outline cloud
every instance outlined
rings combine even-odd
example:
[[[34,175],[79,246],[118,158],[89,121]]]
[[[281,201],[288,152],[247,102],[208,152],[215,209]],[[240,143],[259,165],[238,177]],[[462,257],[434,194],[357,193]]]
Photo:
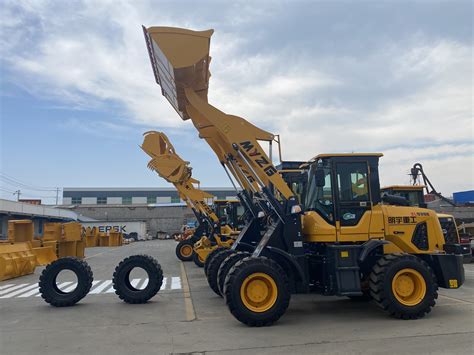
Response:
[[[297,4],[288,11],[284,5],[275,6],[240,3],[229,7],[213,3],[190,9],[189,4],[115,1],[85,1],[68,4],[39,1],[6,1],[1,14],[0,49],[7,72],[6,80],[20,86],[34,95],[76,109],[101,110],[107,118],[85,124],[74,120],[65,123],[91,131],[102,125],[161,127],[177,132],[193,130],[189,122],[182,122],[165,99],[154,81],[140,25],[163,25],[203,29],[214,27],[216,31],[211,42],[212,72],[209,94],[210,102],[224,111],[244,117],[261,127],[282,136],[284,159],[304,160],[322,152],[384,151],[382,178],[388,182],[405,182],[407,171],[416,160],[424,164],[442,191],[448,194],[455,190],[473,188],[472,42],[454,33],[455,26],[448,21],[420,21],[416,15],[411,23],[406,23],[407,31],[398,24],[384,32],[383,16],[378,23],[376,15],[361,27],[363,13],[359,11],[353,19],[345,16],[342,23],[337,21],[339,6],[312,6],[298,10]],[[328,26],[328,17],[335,18]]]

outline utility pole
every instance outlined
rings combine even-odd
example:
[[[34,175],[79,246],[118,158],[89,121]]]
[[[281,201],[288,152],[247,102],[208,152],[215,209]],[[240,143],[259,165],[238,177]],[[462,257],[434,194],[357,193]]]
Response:
[[[17,195],[17,201],[19,201],[21,193],[21,190],[18,190],[14,192],[13,195]]]
[[[58,205],[59,195],[59,190],[61,189],[57,188],[56,189],[56,207]]]

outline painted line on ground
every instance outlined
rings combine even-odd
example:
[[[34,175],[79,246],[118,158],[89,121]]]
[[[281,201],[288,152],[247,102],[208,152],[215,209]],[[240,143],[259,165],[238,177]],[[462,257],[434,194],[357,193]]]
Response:
[[[0,291],[0,299],[18,298],[41,297],[38,283],[30,284],[23,283],[25,284],[14,284],[2,285],[3,288]],[[90,294],[108,294],[115,293],[115,289],[112,280],[94,280],[92,283]],[[177,276],[167,276],[163,278],[163,282],[160,291],[164,290],[168,291],[182,289],[182,284],[181,277]],[[59,284],[58,288],[64,292],[72,292],[77,286],[77,282],[67,281]],[[143,289],[149,282],[148,278],[143,279],[137,278],[130,281],[130,284],[137,289]]]
[[[185,267],[183,262],[182,261],[180,265],[181,267],[181,276],[183,292],[185,305],[186,317],[187,321],[192,321],[196,319],[196,316],[193,304],[186,272]]]

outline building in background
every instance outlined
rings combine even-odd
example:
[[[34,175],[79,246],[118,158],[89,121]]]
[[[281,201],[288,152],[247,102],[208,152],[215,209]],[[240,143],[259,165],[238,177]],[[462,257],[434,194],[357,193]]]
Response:
[[[0,199],[0,240],[7,239],[8,229],[8,222],[11,220],[15,220],[28,219],[33,221],[34,229],[34,236],[43,236],[43,227],[44,223],[55,222],[63,222],[76,221],[91,220],[85,216],[82,220],[74,211],[47,206],[34,204],[27,202],[20,202]]]
[[[453,195],[453,199],[456,204],[474,204],[474,190],[468,190],[466,191],[454,192]]]
[[[162,204],[178,204],[182,203],[175,188],[169,187],[162,188],[63,188],[63,205],[139,205]],[[237,199],[236,194],[234,189],[229,187],[213,187],[201,189],[213,195],[218,199]]]

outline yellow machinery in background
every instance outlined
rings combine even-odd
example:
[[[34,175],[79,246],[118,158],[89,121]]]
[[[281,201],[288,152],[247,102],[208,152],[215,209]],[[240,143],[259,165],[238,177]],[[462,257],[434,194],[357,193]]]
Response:
[[[83,228],[82,232],[84,237],[85,247],[89,248],[94,247],[114,247],[123,245],[123,233],[112,230],[106,233],[104,232],[99,232],[98,228],[94,227],[86,227],[88,228]]]
[[[84,257],[85,242],[82,236],[82,225],[78,222],[71,222],[65,223],[56,222],[52,223],[45,223],[43,227],[43,243],[47,243],[56,246],[56,253],[59,258],[67,256],[75,256],[80,258]]]
[[[238,261],[225,275],[224,296],[230,312],[240,321],[251,326],[263,326],[273,324],[286,312],[292,293],[311,293],[373,299],[379,307],[394,317],[404,319],[417,319],[430,312],[435,305],[439,287],[455,289],[465,283],[460,245],[445,240],[436,212],[425,208],[386,203],[380,194],[379,165],[380,153],[341,154],[320,154],[307,162],[305,172],[307,181],[304,201],[300,201],[277,171],[271,157],[271,146],[268,155],[258,141],[273,142],[276,136],[253,125],[243,118],[225,113],[208,103],[210,38],[214,30],[198,31],[165,27],[150,27],[143,30],[156,81],[161,87],[162,93],[184,121],[190,119],[199,132],[199,137],[205,139],[217,156],[223,167],[232,174],[243,190],[252,192],[250,203],[258,209],[258,218],[249,221],[229,251],[235,253],[222,260],[218,275],[229,260],[235,256]],[[220,256],[219,252],[209,256],[210,264]],[[222,249],[221,254],[230,252]]]
[[[192,259],[199,266],[203,266],[208,254],[213,250],[219,246],[228,248],[232,245],[233,241],[232,237],[235,233],[235,229],[226,224],[221,225],[219,218],[207,202],[213,199],[214,196],[194,186],[200,182],[192,177],[192,169],[187,162],[180,158],[166,135],[161,132],[151,131],[144,134],[144,140],[141,148],[153,159],[148,163],[148,167],[167,181],[175,186],[181,199],[185,201],[187,205],[194,213],[199,222],[199,226],[196,230],[191,238],[179,242],[176,249],[176,253],[180,260],[187,261]]]
[[[8,223],[8,240],[0,243],[0,281],[17,277],[33,273],[37,265],[45,265],[57,259],[55,248],[49,245],[44,245],[41,240],[34,239],[34,228],[32,220],[10,220]]]

